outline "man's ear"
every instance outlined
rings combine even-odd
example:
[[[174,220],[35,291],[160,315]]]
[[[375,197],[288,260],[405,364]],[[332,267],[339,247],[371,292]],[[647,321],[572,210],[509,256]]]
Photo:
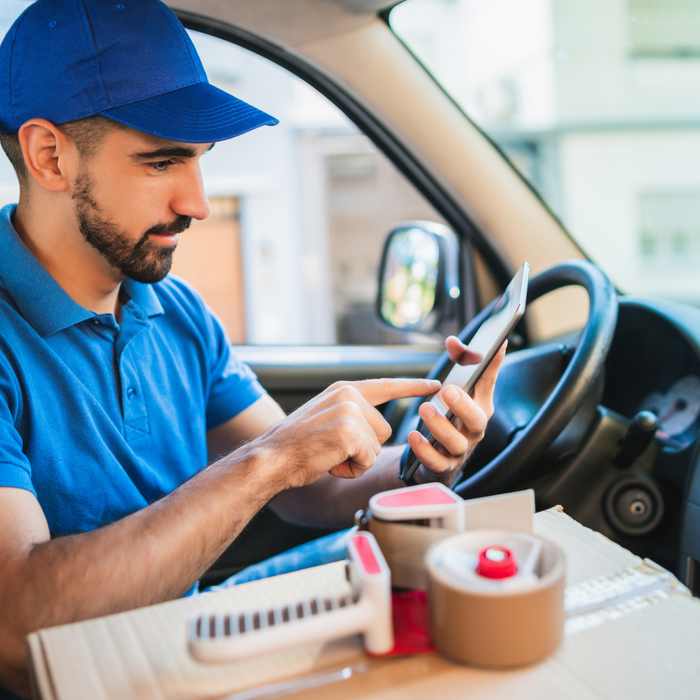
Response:
[[[51,192],[57,192],[67,190],[71,181],[77,175],[80,157],[76,147],[58,127],[45,119],[31,119],[23,124],[18,131],[18,137],[29,176],[42,188]]]

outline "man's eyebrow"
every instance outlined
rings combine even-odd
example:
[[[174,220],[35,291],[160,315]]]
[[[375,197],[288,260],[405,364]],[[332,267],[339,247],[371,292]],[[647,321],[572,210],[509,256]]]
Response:
[[[169,147],[165,146],[151,151],[143,151],[134,153],[130,156],[135,161],[158,160],[166,160],[177,157],[192,158],[196,157],[197,153],[195,149],[191,148],[178,146]]]

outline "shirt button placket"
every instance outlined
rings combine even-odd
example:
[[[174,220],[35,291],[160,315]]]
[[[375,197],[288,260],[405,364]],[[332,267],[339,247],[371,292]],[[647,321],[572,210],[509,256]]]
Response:
[[[142,439],[149,434],[148,417],[144,391],[142,390],[141,377],[142,368],[139,356],[135,349],[134,339],[150,325],[142,316],[141,312],[130,304],[123,306],[121,328],[117,350],[123,396],[123,413],[125,436],[128,442]]]

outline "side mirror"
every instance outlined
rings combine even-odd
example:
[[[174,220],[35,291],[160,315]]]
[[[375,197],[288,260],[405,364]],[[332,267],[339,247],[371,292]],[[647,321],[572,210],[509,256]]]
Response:
[[[396,329],[429,332],[436,330],[444,321],[455,317],[456,301],[460,296],[459,277],[459,243],[453,231],[441,224],[424,221],[410,221],[397,224],[389,233],[384,250],[380,269],[377,308],[380,318]]]

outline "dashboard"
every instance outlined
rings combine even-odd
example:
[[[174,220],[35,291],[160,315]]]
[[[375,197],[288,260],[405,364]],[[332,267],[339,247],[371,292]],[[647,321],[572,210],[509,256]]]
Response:
[[[641,557],[648,557],[679,575],[694,591],[700,592],[700,586],[693,586],[693,576],[700,583],[700,500],[700,308],[668,302],[621,296],[614,339],[606,360],[602,387],[596,393],[571,451],[558,453],[550,472],[531,485],[536,489],[538,509],[561,504],[567,513],[580,522],[612,539]],[[632,419],[642,410],[655,412],[659,427],[652,442],[636,441],[640,449],[629,463],[617,461]],[[697,512],[698,522],[687,520]],[[697,488],[694,492],[689,485],[697,482]]]
[[[609,354],[606,366],[606,382],[602,404],[630,419],[641,410],[649,410],[657,415],[659,423],[657,439],[671,448],[682,449],[694,442],[700,432],[700,310],[667,302],[649,301],[623,297],[620,302],[619,318],[614,342]]]

